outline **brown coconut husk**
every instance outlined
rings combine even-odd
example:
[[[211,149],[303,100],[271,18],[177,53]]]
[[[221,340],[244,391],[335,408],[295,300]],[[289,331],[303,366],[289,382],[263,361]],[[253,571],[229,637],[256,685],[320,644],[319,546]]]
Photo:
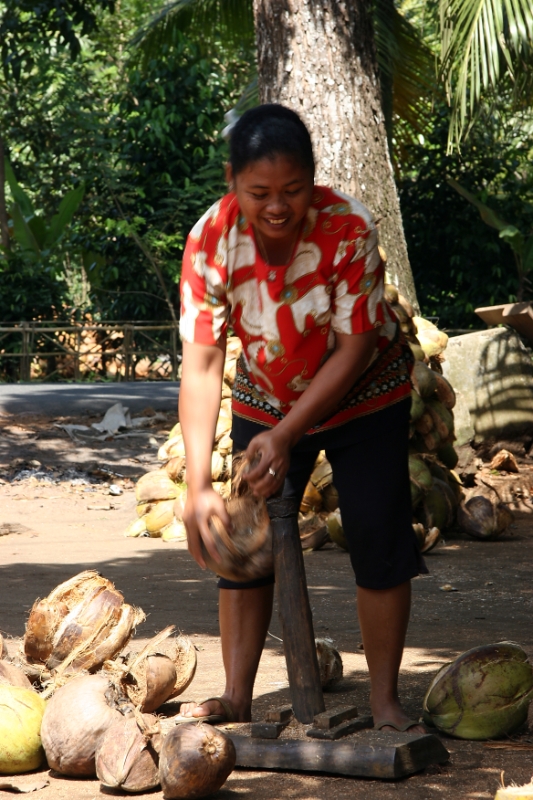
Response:
[[[457,523],[465,532],[474,538],[483,539],[493,539],[503,534],[514,520],[514,516],[508,507],[502,502],[496,490],[487,484],[483,484],[475,487],[466,493],[465,499],[459,506],[457,512]]]
[[[322,492],[324,508],[330,512],[334,511],[339,505],[339,496],[337,490],[333,484],[330,484],[324,488]]]
[[[429,434],[433,430],[434,426],[433,418],[429,411],[430,410],[425,409],[421,416],[416,421],[414,424],[415,430],[419,433],[423,435]]]
[[[445,377],[435,371],[436,385],[436,392],[439,400],[448,410],[452,410],[456,403],[456,395],[454,389]]]
[[[519,471],[515,456],[510,451],[503,449],[495,454],[490,463],[490,469],[518,473]]]
[[[185,472],[185,462],[186,464],[185,456],[179,456],[170,459],[164,466],[165,471],[171,480],[175,482],[178,482],[182,480]]]
[[[118,788],[127,792],[146,792],[157,787],[159,783],[159,753],[162,743],[162,738],[159,720],[154,715],[137,713],[123,718],[109,727],[104,735],[96,752],[96,775],[103,785],[110,788]]]
[[[209,525],[220,560],[214,560],[202,543],[202,552],[206,565],[217,574],[230,580],[244,582],[269,575],[273,570],[272,533],[265,500],[254,496],[251,492],[246,480],[246,474],[249,468],[249,463],[243,454],[233,458],[234,470],[230,498],[226,501],[226,508],[232,522],[232,533],[227,532],[219,518],[213,517]]]
[[[332,641],[327,639],[315,639],[315,643],[317,654],[321,684],[322,688],[327,690],[332,688],[343,678],[343,664],[340,654],[337,649],[333,647]]]
[[[213,794],[222,786],[234,768],[236,761],[235,746],[229,737],[221,731],[209,725],[194,723],[178,725],[168,733],[163,742],[160,755],[160,777],[164,797],[170,800],[177,798],[192,800]]]
[[[138,653],[131,653],[121,661],[109,661],[104,666],[106,672],[121,689],[131,702],[142,712],[149,713],[157,709],[168,700],[176,697],[184,691],[193,679],[196,668],[196,652],[189,638],[184,636],[179,636],[169,642],[169,638],[176,628],[172,624],[159,633]]]
[[[20,688],[32,689],[32,684],[22,669],[4,660],[0,660],[0,685],[8,685],[22,687]]]
[[[144,612],[124,603],[123,595],[117,591],[111,582],[94,571],[86,571],[61,584],[46,599],[35,602],[28,620],[24,642],[24,651],[27,659],[45,664],[49,670],[55,670],[57,675],[66,671],[73,672],[82,670],[95,671],[108,659],[113,658],[127,643],[136,625],[145,619]]]
[[[122,719],[121,709],[133,713],[133,707],[124,703],[124,699],[108,679],[102,674],[95,675],[78,675],[59,688],[47,702],[41,728],[41,736],[49,767],[63,775],[92,777],[96,775],[95,755],[103,737],[109,727]]]
[[[0,659],[5,659],[8,655],[8,653],[7,646],[3,637],[1,633],[0,634]]]
[[[171,500],[177,498],[177,490],[175,482],[170,478],[165,469],[159,469],[147,473],[139,478],[135,486],[135,492],[137,503]]]
[[[323,496],[310,480],[306,486],[300,506],[301,513],[306,514],[312,511],[320,511],[323,505]]]

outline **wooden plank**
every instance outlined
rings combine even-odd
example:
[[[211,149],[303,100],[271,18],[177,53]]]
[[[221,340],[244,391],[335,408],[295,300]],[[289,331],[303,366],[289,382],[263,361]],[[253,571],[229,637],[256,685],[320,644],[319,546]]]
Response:
[[[277,739],[289,722],[258,722],[256,723],[252,723],[251,728],[251,737],[256,738]]]
[[[358,777],[367,777],[379,779],[395,779],[414,773],[432,764],[446,762],[450,754],[434,734],[421,735],[370,731],[361,733],[356,739],[335,742],[319,741],[254,739],[229,733],[236,749],[236,766],[262,770],[282,770],[337,774]]]
[[[265,715],[265,720],[268,722],[289,722],[293,715],[293,711],[292,706],[286,705],[270,711]]]
[[[358,715],[357,707],[353,706],[338,706],[315,716],[314,721],[314,726],[320,729],[328,730],[339,725],[344,721],[352,719]]]
[[[306,732],[308,737],[312,738],[328,740],[336,740],[345,736],[361,730],[373,727],[373,716],[362,716],[344,722],[333,728],[327,730],[316,727],[312,727]]]
[[[266,501],[273,534],[273,550],[278,600],[293,711],[297,720],[305,724],[311,723],[316,715],[325,710],[314,638],[314,633],[298,525],[298,505],[294,500],[274,496]]]

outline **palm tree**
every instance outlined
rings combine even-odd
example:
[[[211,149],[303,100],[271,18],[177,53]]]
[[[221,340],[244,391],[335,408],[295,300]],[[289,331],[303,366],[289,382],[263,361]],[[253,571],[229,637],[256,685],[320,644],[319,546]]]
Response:
[[[482,101],[489,101],[494,92],[511,84],[513,101],[517,108],[530,105],[533,98],[533,3],[529,0],[439,0],[440,34],[440,75],[445,85],[451,109],[449,137],[449,151],[457,146],[468,132]]]

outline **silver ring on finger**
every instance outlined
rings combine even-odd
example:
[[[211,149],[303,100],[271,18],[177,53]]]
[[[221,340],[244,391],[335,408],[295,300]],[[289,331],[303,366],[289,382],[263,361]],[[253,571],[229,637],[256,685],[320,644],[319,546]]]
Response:
[[[268,468],[268,472],[272,477],[276,477],[276,471],[271,467]]]

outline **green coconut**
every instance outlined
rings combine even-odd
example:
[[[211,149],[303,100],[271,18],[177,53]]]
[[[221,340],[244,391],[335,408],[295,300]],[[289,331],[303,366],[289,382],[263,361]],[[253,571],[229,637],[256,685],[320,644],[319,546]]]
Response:
[[[348,544],[343,530],[340,512],[338,509],[329,515],[326,521],[329,534],[333,542],[345,550],[348,550]]]
[[[415,390],[411,390],[411,410],[410,415],[411,421],[415,422],[421,417],[424,412],[425,408],[424,402],[419,394]]]
[[[446,530],[454,523],[456,504],[455,498],[450,488],[446,482],[435,478],[431,488],[424,497],[421,507],[417,513],[420,520],[428,529],[435,527],[442,531]]]
[[[434,425],[441,438],[442,442],[446,442],[452,438],[454,434],[454,421],[452,412],[443,405],[438,399],[430,398],[427,402],[426,407],[433,419]]]
[[[440,446],[437,451],[437,456],[444,466],[451,470],[455,469],[459,460],[459,457],[455,449],[451,443],[447,443]]]
[[[474,648],[462,654],[453,662],[442,667],[430,684],[423,703],[424,718],[442,732],[458,738],[476,740],[492,739],[512,734],[527,720],[528,708],[533,695],[533,669],[523,649],[517,644],[510,642],[501,642]]]
[[[421,361],[417,361],[414,366],[413,373],[418,385],[422,399],[428,399],[436,392],[437,385],[435,373]]]
[[[40,735],[41,724],[46,704],[43,698],[33,690],[9,685],[0,685],[0,774],[18,774],[39,768],[44,762],[45,757]]]
[[[442,375],[438,373],[435,373],[437,387],[436,388],[437,396],[440,402],[449,410],[453,409],[456,403],[456,395],[454,389],[446,378]]]
[[[409,471],[410,477],[411,497],[413,508],[416,507],[426,492],[429,491],[432,485],[432,477],[428,468],[422,459],[415,454],[409,454]]]

